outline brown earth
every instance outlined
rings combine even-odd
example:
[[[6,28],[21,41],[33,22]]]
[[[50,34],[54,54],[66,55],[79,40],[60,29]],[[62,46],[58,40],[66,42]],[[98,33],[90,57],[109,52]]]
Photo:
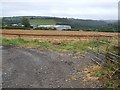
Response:
[[[21,38],[27,40],[37,40],[35,39],[42,41],[58,41],[63,40],[70,41],[81,40],[85,40],[89,41],[92,40],[97,37],[100,39],[100,38],[102,39],[106,37],[107,39],[111,39],[112,38],[113,40],[113,36],[116,37],[118,36],[118,33],[98,32],[91,32],[85,31],[87,32],[83,31],[63,31],[47,30],[3,30],[1,31],[0,29],[0,35],[1,33],[3,38],[4,37],[10,39],[14,39]],[[115,37],[114,39],[116,39]]]

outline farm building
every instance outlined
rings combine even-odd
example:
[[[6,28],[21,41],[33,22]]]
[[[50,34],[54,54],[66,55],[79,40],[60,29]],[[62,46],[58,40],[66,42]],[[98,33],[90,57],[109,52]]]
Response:
[[[12,24],[12,26],[18,26],[18,24]]]
[[[58,31],[59,30],[71,29],[71,26],[67,25],[55,25],[55,27]]]
[[[19,26],[24,27],[24,24],[23,26],[20,22],[19,24],[12,24],[12,26]]]
[[[50,28],[54,29],[54,28],[58,30],[62,30],[71,29],[71,26],[67,25],[40,25],[36,27],[39,28]]]

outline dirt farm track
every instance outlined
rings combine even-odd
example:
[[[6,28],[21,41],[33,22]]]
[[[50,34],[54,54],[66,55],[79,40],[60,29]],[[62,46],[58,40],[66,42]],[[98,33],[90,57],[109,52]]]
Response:
[[[100,38],[108,37],[112,38],[113,36],[117,37],[118,35],[118,33],[114,33],[102,32],[91,32],[85,31],[87,32],[83,31],[63,31],[47,30],[7,30],[3,29],[5,30],[0,30],[0,34],[3,35],[1,36],[9,39],[15,39],[20,38],[28,40],[37,40],[35,39],[40,40],[45,40],[50,41],[54,39],[55,40],[72,40],[70,41],[75,40],[91,40],[95,37],[102,37]]]

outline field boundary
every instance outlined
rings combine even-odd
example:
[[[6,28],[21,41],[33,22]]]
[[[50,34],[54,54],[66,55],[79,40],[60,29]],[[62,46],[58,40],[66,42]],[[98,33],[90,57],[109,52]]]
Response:
[[[120,58],[120,48],[119,43],[120,37],[119,36],[115,37],[117,36],[112,36],[112,38],[115,38],[118,43],[119,44],[112,44],[108,42],[111,42],[111,38],[107,39],[109,41],[107,42],[100,40],[96,39],[96,37],[94,38],[95,40],[95,42],[100,43],[98,42],[103,43],[108,45],[105,47],[105,50],[100,47],[94,47],[90,46],[89,49],[90,53],[89,51],[90,59],[96,63],[97,64],[101,66],[102,65],[103,67],[105,63],[106,65],[110,62],[116,65],[120,66],[120,60],[119,62]],[[111,46],[117,49],[119,51],[116,53],[114,53],[110,50],[109,49]],[[116,71],[120,72],[120,68],[119,67],[117,68],[113,68],[116,73]]]

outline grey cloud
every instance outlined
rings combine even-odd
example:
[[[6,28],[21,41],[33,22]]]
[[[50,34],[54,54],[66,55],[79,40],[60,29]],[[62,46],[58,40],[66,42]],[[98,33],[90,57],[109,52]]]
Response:
[[[80,0],[68,0],[70,1],[66,0],[62,1],[63,0],[56,1],[58,0],[44,0],[40,2],[41,1],[36,0],[33,2],[4,2],[2,3],[3,7],[3,16],[12,16],[19,15],[17,16],[22,15],[40,15],[44,16],[45,15],[50,16],[48,15],[52,16],[69,17],[85,18],[100,19],[117,19],[117,0],[116,1],[114,0],[115,1],[110,0],[110,2],[109,2],[106,0],[102,1],[104,0],[99,1],[91,0],[87,2],[87,0],[81,0],[81,3]],[[79,2],[76,2],[74,1],[78,1]],[[93,2],[90,2],[91,1]],[[112,15],[109,15],[110,14]],[[102,16],[99,16],[100,15]]]

